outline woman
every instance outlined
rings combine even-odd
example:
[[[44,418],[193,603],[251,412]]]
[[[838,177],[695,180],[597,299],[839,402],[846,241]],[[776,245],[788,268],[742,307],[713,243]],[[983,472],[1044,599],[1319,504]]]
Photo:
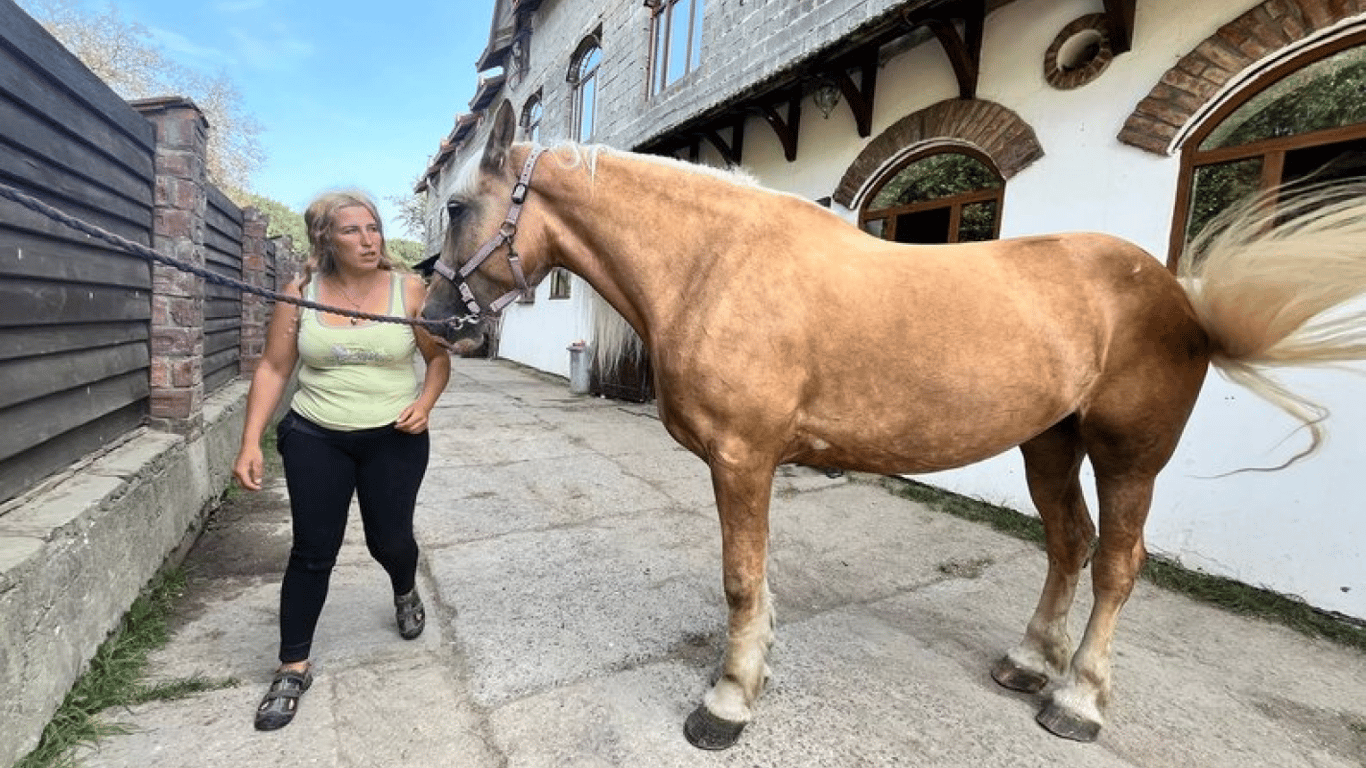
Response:
[[[282,457],[292,516],[293,542],[281,589],[279,667],[255,715],[255,728],[270,731],[288,725],[312,679],[310,657],[313,634],[327,594],[331,571],[340,549],[352,496],[358,497],[368,551],[387,571],[394,591],[398,630],[404,639],[416,638],[425,627],[425,612],[415,585],[418,551],[413,532],[414,505],[429,457],[428,416],[450,377],[450,358],[424,329],[395,323],[370,322],[278,302],[267,332],[266,346],[249,391],[241,446],[233,475],[247,490],[259,490],[263,477],[262,435],[298,364],[298,387],[288,412],[277,426],[276,446]],[[288,285],[286,294],[370,314],[416,317],[426,295],[419,277],[393,269],[374,202],[357,192],[323,194],[304,212],[311,253],[303,275]],[[420,388],[413,357],[419,350],[427,362]]]

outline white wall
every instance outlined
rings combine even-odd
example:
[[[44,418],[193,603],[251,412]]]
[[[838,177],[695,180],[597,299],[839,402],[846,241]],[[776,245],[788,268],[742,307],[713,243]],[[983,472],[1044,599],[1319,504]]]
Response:
[[[550,279],[545,279],[536,287],[536,301],[532,304],[513,304],[505,310],[502,322],[502,332],[499,345],[499,356],[566,378],[570,377],[570,353],[567,348],[573,342],[590,340],[592,326],[587,310],[588,285],[575,275],[571,283],[570,299],[549,299]]]
[[[1240,468],[1278,465],[1306,444],[1294,421],[1212,373],[1179,450],[1160,479],[1147,533],[1150,550],[1202,570],[1303,598],[1318,607],[1366,619],[1366,469],[1359,457],[1366,432],[1366,378],[1338,372],[1298,371],[1284,380],[1332,409],[1330,441],[1318,455],[1285,471],[1214,477]],[[1094,0],[1018,0],[988,17],[978,95],[1017,112],[1035,131],[1046,155],[1008,182],[1002,213],[1001,237],[1065,230],[1098,230],[1129,238],[1165,261],[1180,159],[1159,157],[1118,142],[1116,137],[1129,113],[1169,67],[1217,29],[1257,3],[1250,0],[1200,3],[1183,0],[1144,0],[1139,4],[1133,51],[1119,56],[1095,82],[1073,91],[1058,91],[1045,84],[1041,61],[1055,34],[1074,18],[1101,10]],[[850,111],[842,106],[826,120],[812,107],[803,111],[799,162],[788,164],[772,131],[760,120],[751,120],[745,139],[745,166],[766,185],[814,199],[829,195],[861,147],[901,117],[956,94],[956,82],[941,48],[927,43],[891,61],[880,71],[872,137],[857,141]],[[537,299],[534,319],[520,307],[505,320],[503,355],[563,375],[568,374],[567,344],[585,333],[583,319],[565,317],[554,302]],[[1023,510],[1030,510],[1017,451],[972,467],[923,477],[927,482]]]

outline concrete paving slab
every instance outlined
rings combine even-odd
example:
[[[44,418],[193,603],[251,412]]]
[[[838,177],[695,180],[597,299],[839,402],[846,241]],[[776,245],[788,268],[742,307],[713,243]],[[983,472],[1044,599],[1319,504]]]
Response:
[[[675,445],[645,407],[567,394],[566,383],[507,363],[461,360],[433,417],[434,455],[416,516],[423,557],[419,581],[429,608],[428,633],[411,644],[396,638],[385,576],[364,551],[355,512],[316,640],[317,682],[284,732],[257,734],[250,720],[273,666],[279,577],[289,545],[284,494],[235,495],[189,555],[190,578],[171,643],[153,657],[156,668],[239,678],[235,687],[106,714],[135,729],[82,754],[85,766],[450,766],[457,768],[780,766],[784,768],[878,766],[1141,768],[1342,767],[1366,764],[1366,655],[1276,626],[1231,615],[1141,583],[1123,614],[1115,644],[1115,695],[1109,724],[1096,744],[1075,744],[1051,736],[1032,722],[1041,699],[1000,689],[988,676],[989,665],[1020,637],[1047,567],[1039,547],[897,498],[878,485],[793,466],[781,469],[774,490],[771,580],[777,604],[778,638],[771,660],[774,675],[754,723],[729,752],[701,753],[682,739],[682,722],[702,696],[720,657],[725,619],[719,568],[719,533],[705,466]],[[1078,636],[1089,603],[1084,588],[1071,625]]]

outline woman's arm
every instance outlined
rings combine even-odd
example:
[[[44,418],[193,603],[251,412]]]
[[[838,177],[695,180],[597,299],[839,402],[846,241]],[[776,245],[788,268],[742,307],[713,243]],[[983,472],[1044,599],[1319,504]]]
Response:
[[[451,369],[451,363],[449,355],[424,328],[414,325],[413,329],[418,349],[426,362],[426,372],[421,390],[416,401],[403,411],[395,425],[399,430],[416,434],[426,431],[430,412],[447,385]],[[406,275],[404,279],[404,299],[408,317],[417,318],[426,297],[426,287],[416,275]]]
[[[267,329],[265,349],[254,373],[247,398],[241,446],[232,472],[241,485],[248,490],[259,490],[264,476],[264,458],[260,444],[268,422],[280,402],[298,359],[297,330],[300,308],[292,304],[277,302]],[[302,297],[298,279],[286,286],[285,293],[292,296]]]

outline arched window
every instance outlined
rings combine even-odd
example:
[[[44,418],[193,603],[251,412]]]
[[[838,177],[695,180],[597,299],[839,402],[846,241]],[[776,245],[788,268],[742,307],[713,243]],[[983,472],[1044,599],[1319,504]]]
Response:
[[[1366,31],[1304,54],[1271,69],[1212,114],[1183,144],[1182,167],[1171,245],[1171,259],[1221,211],[1246,196],[1284,184],[1366,178]]]
[[[884,239],[907,243],[948,243],[990,240],[997,236],[1004,181],[987,158],[972,150],[940,148],[912,155],[893,171],[868,195],[860,217],[860,225],[867,231]]]
[[[597,42],[598,38],[596,34],[588,37],[581,43],[574,56],[568,79],[573,89],[573,134],[576,140],[583,142],[589,141],[594,135],[598,97],[598,70],[601,59],[601,53]]]
[[[539,141],[539,135],[542,113],[542,104],[541,95],[539,91],[528,98],[522,110],[520,123],[524,140],[530,142],[535,143]]]

